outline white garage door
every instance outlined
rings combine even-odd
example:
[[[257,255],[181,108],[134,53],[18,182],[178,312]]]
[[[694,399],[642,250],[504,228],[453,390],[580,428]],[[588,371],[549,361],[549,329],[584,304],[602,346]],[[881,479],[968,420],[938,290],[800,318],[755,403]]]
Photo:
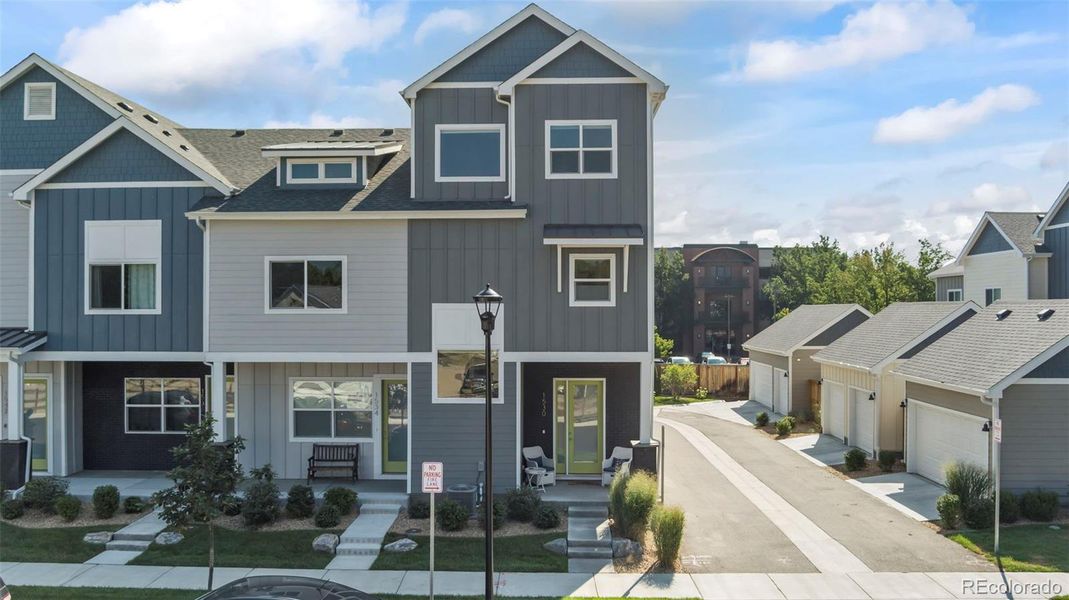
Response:
[[[851,433],[849,439],[850,444],[872,454],[874,450],[874,409],[875,401],[869,399],[870,392],[857,389],[851,389]]]
[[[773,372],[775,395],[773,406],[774,412],[785,415],[788,411],[789,399],[789,379],[785,370],[775,368]]]
[[[751,362],[750,366],[751,380],[751,384],[753,391],[753,399],[772,409],[773,387],[773,367],[767,364],[756,362]]]
[[[988,468],[988,434],[981,431],[986,419],[938,407],[911,399],[907,403],[908,410],[909,448],[907,459],[909,470],[939,483],[944,483],[944,467],[956,461],[971,463]]]
[[[828,380],[824,380],[822,387],[823,400],[821,408],[824,432],[841,439],[845,438],[845,413],[844,386],[840,383]]]

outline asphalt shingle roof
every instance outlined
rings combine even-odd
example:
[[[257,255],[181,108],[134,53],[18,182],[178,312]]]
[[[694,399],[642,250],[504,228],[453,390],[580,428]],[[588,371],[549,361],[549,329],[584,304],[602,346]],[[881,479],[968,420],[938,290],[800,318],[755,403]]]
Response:
[[[886,359],[896,357],[909,350],[908,344],[920,336],[970,302],[901,302],[890,305],[815,354],[814,359],[820,361],[825,360],[865,370],[871,369]]]
[[[1042,353],[1069,336],[1069,300],[1033,300],[1021,302],[1001,301],[992,304],[896,368],[896,372],[908,377],[914,377],[985,393]],[[1044,322],[1038,319],[1036,314],[1048,308],[1054,308],[1054,314]],[[995,313],[1004,309],[1010,310],[1011,314],[1000,322]]]
[[[1043,217],[1045,213],[1027,212],[987,212],[987,214],[1004,233],[1010,243],[1027,256],[1033,254],[1038,250],[1033,238],[1033,233]]]
[[[781,354],[785,354],[795,347],[807,341],[836,321],[856,310],[862,310],[858,304],[826,304],[824,305],[803,305],[793,310],[786,316],[754,336],[744,344],[744,348]]]

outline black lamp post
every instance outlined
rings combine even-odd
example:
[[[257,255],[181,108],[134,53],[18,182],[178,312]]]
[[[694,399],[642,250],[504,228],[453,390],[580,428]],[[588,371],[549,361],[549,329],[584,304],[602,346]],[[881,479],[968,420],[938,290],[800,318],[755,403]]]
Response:
[[[491,414],[493,387],[491,352],[491,336],[495,326],[495,321],[503,300],[502,296],[492,289],[488,282],[485,288],[473,296],[485,338],[485,462],[485,491],[483,500],[484,504],[485,532],[485,599],[489,600],[493,598],[493,475],[492,450],[492,421]]]

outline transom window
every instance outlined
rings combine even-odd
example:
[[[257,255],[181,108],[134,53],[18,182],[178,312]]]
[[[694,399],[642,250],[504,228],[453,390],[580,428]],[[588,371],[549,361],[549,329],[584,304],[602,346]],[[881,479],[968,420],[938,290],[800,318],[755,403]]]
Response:
[[[615,254],[570,254],[570,306],[615,306]]]
[[[1001,288],[986,288],[985,291],[985,306],[993,303],[1001,299]]]
[[[24,87],[24,120],[54,120],[56,116],[56,88],[54,82],[40,82],[36,83],[26,83]]]
[[[124,378],[126,415],[125,432],[133,434],[146,433],[184,433],[186,426],[199,423],[201,416],[201,391],[199,378],[138,378]]]
[[[312,159],[303,159],[291,158],[286,160],[287,166],[287,183],[303,184],[308,183],[357,183],[357,158],[329,159],[318,158]]]
[[[370,439],[372,434],[374,388],[373,379],[335,378],[291,379],[291,439],[298,440]]]
[[[505,180],[505,124],[437,124],[435,128],[435,182],[492,182]]]
[[[344,312],[346,308],[345,266],[347,260],[343,257],[318,257],[296,258],[270,257],[266,258],[266,312],[284,312],[325,311]]]
[[[953,302],[958,302],[962,301],[963,297],[963,293],[961,289],[948,289],[947,292],[947,300]]]
[[[546,121],[546,177],[551,179],[558,178],[616,178],[617,155],[616,120],[589,120],[587,121]]]
[[[487,371],[484,350],[437,350],[436,399],[450,401],[485,401],[487,378]],[[490,377],[491,397],[494,402],[499,402],[499,355],[496,350],[491,353]]]
[[[145,220],[141,221],[85,221],[85,279],[86,283],[85,310],[87,314],[160,314],[159,300],[161,285],[161,220]]]

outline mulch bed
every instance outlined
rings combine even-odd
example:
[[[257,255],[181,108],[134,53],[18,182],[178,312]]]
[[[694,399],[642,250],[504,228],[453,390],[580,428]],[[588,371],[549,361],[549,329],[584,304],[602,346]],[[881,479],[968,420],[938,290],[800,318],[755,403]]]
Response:
[[[38,509],[27,509],[21,518],[5,521],[18,527],[31,528],[55,528],[100,526],[105,527],[114,526],[118,528],[130,523],[148,514],[149,510],[136,514],[126,514],[120,510],[111,519],[97,519],[93,513],[91,505],[86,504],[78,518],[73,521],[66,521],[58,515],[47,514]]]
[[[558,527],[550,529],[539,529],[532,524],[508,520],[500,527],[494,530],[495,537],[503,537],[540,534],[559,532],[563,534],[567,532],[567,516],[565,511],[559,511],[561,515],[561,520]],[[428,536],[430,532],[430,519],[411,519],[403,511],[388,531],[405,536]],[[459,531],[444,531],[438,522],[436,537],[483,537],[483,531],[476,519],[471,519],[468,527]],[[418,529],[418,532],[408,531]]]
[[[777,431],[774,422],[770,420],[769,424],[763,427],[755,427],[755,429],[763,432],[773,438],[778,440],[790,437],[797,437],[821,433],[819,425],[813,422],[798,422],[794,430],[786,436],[780,436]]]
[[[856,471],[847,471],[845,464],[842,464],[826,467],[825,470],[840,478],[845,480],[854,479],[860,479],[873,476],[902,472],[906,471],[906,466],[902,461],[897,461],[891,472],[886,472],[881,469],[876,461],[870,459],[866,461],[866,468]]]

